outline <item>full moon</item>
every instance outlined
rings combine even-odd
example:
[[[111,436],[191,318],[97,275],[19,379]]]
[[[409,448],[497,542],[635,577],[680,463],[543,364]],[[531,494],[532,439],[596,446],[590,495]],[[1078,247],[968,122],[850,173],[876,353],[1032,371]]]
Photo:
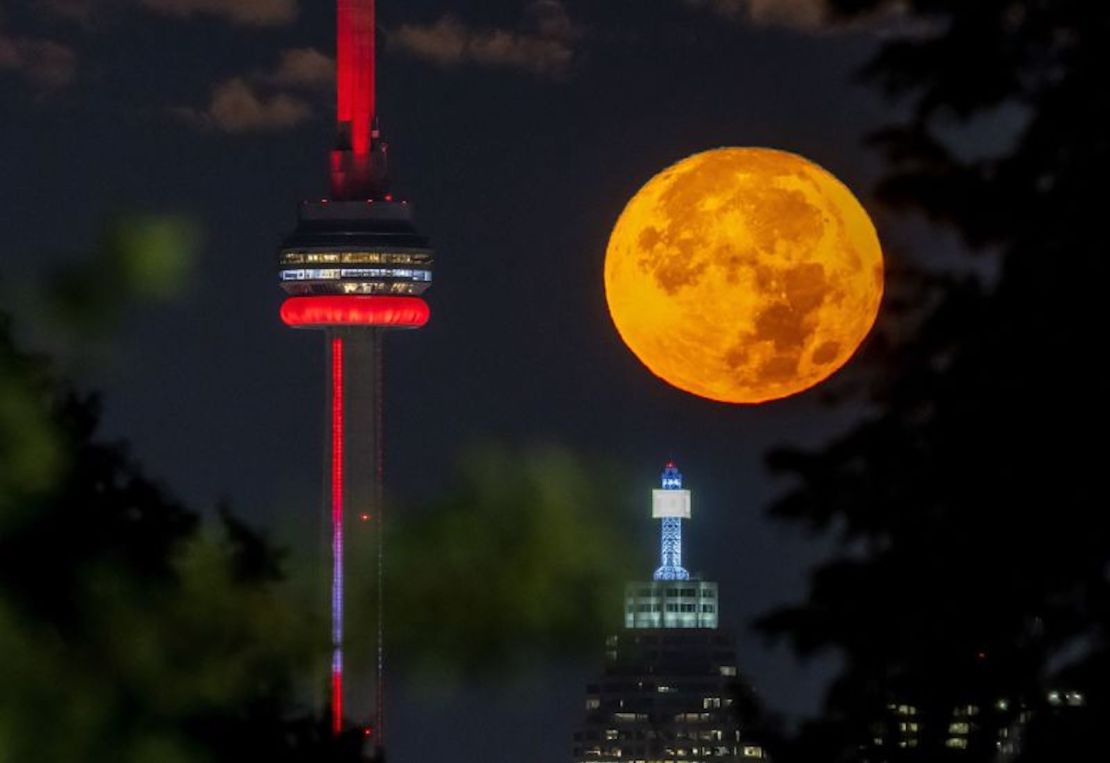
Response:
[[[847,362],[871,329],[876,318],[883,291],[883,264],[879,240],[870,218],[853,194],[829,172],[798,155],[764,148],[721,148],[690,156],[653,177],[627,204],[611,235],[606,254],[604,280],[609,311],[623,341],[649,370],[673,386],[704,398],[731,403],[758,403],[794,395],[823,381]]]

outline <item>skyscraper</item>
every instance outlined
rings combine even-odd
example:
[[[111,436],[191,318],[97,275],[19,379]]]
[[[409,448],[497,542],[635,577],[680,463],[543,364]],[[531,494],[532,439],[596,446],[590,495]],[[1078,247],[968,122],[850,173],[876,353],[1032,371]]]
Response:
[[[412,206],[393,197],[389,185],[386,145],[377,126],[375,66],[375,0],[337,0],[337,141],[330,158],[331,198],[301,203],[297,228],[284,240],[279,253],[280,284],[288,295],[281,308],[281,319],[290,327],[323,329],[328,357],[325,513],[330,523],[331,613],[330,715],[334,734],[344,729],[345,628],[344,621],[345,534],[356,519],[360,528],[372,528],[378,539],[377,583],[381,582],[381,495],[382,463],[381,421],[382,341],[386,329],[421,328],[429,318],[428,306],[420,296],[431,283],[432,254],[428,241],[415,230]],[[374,722],[367,730],[379,747],[383,740],[383,654],[379,589]]]
[[[663,471],[661,485],[652,495],[653,517],[660,520],[661,542],[660,565],[650,581],[628,583],[625,594],[622,631],[607,638],[604,673],[598,682],[587,687],[584,724],[574,735],[573,758],[576,763],[658,763],[666,761],[752,761],[766,758],[763,748],[746,734],[735,701],[744,687],[737,669],[733,635],[719,626],[718,584],[692,577],[682,565],[682,521],[691,518],[691,492],[683,488],[682,475],[672,461]]]

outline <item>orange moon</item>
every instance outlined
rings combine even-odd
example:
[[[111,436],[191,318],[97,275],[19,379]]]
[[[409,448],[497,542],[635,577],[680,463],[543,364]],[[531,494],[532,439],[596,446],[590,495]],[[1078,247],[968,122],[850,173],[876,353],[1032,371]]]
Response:
[[[605,289],[610,314],[623,341],[654,374],[676,387],[699,396],[728,403],[758,403],[794,395],[823,381],[847,362],[871,329],[876,318],[883,291],[883,263],[879,240],[870,218],[853,194],[829,172],[798,155],[764,148],[721,148],[690,156],[653,177],[628,203],[611,234],[605,261]]]

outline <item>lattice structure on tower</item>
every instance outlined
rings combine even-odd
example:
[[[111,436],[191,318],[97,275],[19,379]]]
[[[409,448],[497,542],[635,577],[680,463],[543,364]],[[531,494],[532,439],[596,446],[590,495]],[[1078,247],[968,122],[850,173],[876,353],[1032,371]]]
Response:
[[[690,574],[682,565],[682,520],[690,518],[690,491],[683,489],[682,475],[673,462],[668,462],[662,474],[660,489],[653,491],[653,517],[661,519],[661,543],[660,566],[654,573],[654,579],[659,581],[676,580],[689,580]]]

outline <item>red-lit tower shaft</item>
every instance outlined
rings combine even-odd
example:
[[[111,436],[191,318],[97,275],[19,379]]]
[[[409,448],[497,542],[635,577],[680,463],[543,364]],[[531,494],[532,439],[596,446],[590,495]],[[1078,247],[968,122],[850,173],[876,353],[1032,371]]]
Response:
[[[331,193],[334,200],[373,199],[380,191],[375,180],[375,169],[373,159],[376,106],[376,0],[337,0],[336,98],[337,144],[332,154]],[[342,730],[344,699],[344,542],[345,484],[343,466],[346,458],[343,413],[344,379],[343,338],[331,330],[332,368],[332,528],[332,635],[333,647],[331,689],[332,732],[338,733]],[[376,378],[362,380],[369,383],[371,394],[371,440],[374,451],[380,451],[380,404]],[[380,494],[380,455],[375,452],[373,501],[381,535],[381,506],[376,499]],[[381,339],[376,328],[368,328],[374,349],[371,371],[377,378],[377,350]],[[380,736],[382,710],[379,687],[375,730]],[[377,682],[380,686],[383,677],[380,669]]]

